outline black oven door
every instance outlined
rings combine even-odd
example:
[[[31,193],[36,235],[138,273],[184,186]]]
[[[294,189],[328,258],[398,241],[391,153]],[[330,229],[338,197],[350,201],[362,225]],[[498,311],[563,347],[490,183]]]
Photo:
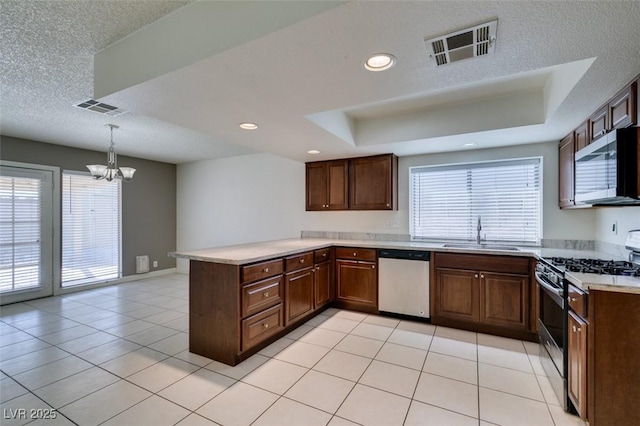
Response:
[[[567,369],[566,346],[567,315],[565,311],[564,294],[563,290],[544,280],[542,276],[536,274],[539,296],[539,309],[538,328],[540,344],[540,360],[562,407],[567,410],[568,406],[566,374]]]

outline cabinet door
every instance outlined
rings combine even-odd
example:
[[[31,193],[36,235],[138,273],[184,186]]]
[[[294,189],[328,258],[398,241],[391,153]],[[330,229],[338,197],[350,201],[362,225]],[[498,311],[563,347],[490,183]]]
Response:
[[[306,163],[306,210],[308,211],[325,210],[327,203],[327,170],[326,163],[322,162],[315,163]]]
[[[481,285],[480,310],[480,321],[486,324],[507,327],[511,329],[519,329],[526,330],[528,326],[529,310],[528,296],[529,292],[529,277],[527,276],[482,272],[480,273]]]
[[[434,312],[434,316],[459,320],[470,322],[477,322],[479,319],[479,287],[480,283],[479,272],[452,269],[442,268],[436,268]]]
[[[589,133],[589,122],[588,120],[582,124],[577,128],[576,128],[574,132],[575,142],[575,150],[576,152],[585,147],[590,143],[591,139]]]
[[[559,149],[559,204],[560,208],[574,205],[574,153],[575,149],[574,140],[574,134],[572,133],[560,142]]]
[[[315,270],[315,308],[317,309],[332,301],[333,297],[332,274],[332,267],[331,269],[332,262],[326,261],[316,265]]]
[[[580,417],[585,420],[587,414],[587,323],[577,316],[574,312],[570,311],[568,319],[568,393]]]
[[[633,85],[628,86],[615,96],[609,103],[609,115],[611,122],[611,128],[614,129],[627,127],[636,124],[636,117],[635,113],[636,101],[636,88],[634,83]]]
[[[311,268],[298,271],[285,275],[285,326],[311,312],[314,307],[314,275]]]
[[[358,261],[336,260],[336,300],[377,307],[377,271],[375,262]]]
[[[397,208],[397,196],[395,188],[397,180],[397,157],[390,155],[380,155],[382,156],[365,157],[352,159],[350,165],[350,208],[356,210],[391,210]]]
[[[349,208],[348,189],[348,160],[337,160],[335,161],[328,161],[327,166],[327,209],[332,210],[346,210]]]
[[[589,120],[589,130],[590,142],[595,140],[607,133],[607,131],[611,128],[609,124],[609,112],[608,105],[605,105],[591,116]]]

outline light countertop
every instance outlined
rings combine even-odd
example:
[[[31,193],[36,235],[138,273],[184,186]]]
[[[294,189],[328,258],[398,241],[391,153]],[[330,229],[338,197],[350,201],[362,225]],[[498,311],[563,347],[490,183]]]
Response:
[[[626,260],[608,253],[589,250],[580,250],[532,247],[519,247],[518,251],[506,250],[444,247],[444,243],[433,243],[406,241],[387,241],[301,238],[269,241],[189,251],[184,251],[168,253],[171,257],[217,263],[242,265],[285,256],[301,252],[335,246],[369,248],[377,249],[381,248],[404,249],[458,253],[467,253],[539,258],[544,257],[558,257],[595,258],[617,260]],[[587,274],[567,272],[566,277],[574,285],[584,290],[594,290],[636,293],[640,294],[640,278],[632,277]]]

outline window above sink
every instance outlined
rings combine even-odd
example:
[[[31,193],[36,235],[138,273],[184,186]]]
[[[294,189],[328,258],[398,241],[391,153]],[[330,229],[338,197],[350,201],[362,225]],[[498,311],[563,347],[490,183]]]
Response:
[[[495,246],[511,247],[515,245],[539,245],[541,241],[542,193],[542,157],[469,163],[414,167],[410,168],[409,189],[410,228],[412,240],[439,240],[452,241],[448,246],[465,244],[467,248],[499,249]],[[477,218],[482,218],[480,227]]]

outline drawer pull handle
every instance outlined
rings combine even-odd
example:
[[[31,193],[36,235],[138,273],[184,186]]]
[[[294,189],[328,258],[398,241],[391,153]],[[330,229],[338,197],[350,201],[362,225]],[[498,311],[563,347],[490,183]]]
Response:
[[[327,253],[323,253],[322,256],[323,257],[327,258],[325,257],[327,257]]]
[[[269,272],[269,268],[267,267],[263,269],[263,272],[268,273]]]
[[[268,323],[264,323],[262,324],[263,328],[267,329],[269,326],[269,324]]]
[[[304,257],[303,259],[302,257],[299,261],[299,263],[304,263],[305,261]]]
[[[270,297],[269,296],[269,292],[265,292],[264,294],[264,298]]]

